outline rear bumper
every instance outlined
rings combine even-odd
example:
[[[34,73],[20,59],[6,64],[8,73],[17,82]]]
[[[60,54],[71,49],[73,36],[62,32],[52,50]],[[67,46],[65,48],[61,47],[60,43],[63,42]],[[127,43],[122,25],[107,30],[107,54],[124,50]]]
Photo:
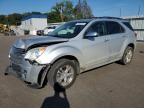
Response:
[[[31,65],[28,61],[27,64],[23,65],[25,64],[15,64],[15,63],[11,61],[9,66],[8,67],[6,71],[6,73],[11,74],[15,76],[24,81],[28,82],[32,84],[38,84],[38,79],[39,75],[42,70],[42,69],[46,67],[45,65],[32,64]]]

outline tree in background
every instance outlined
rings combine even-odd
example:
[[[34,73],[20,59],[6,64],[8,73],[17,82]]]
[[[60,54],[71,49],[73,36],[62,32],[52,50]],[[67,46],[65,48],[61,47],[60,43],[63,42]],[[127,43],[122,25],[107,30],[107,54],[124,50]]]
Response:
[[[55,12],[60,18],[63,23],[64,19],[63,13],[64,7],[64,2],[59,2],[61,3],[56,3],[56,5],[52,7],[52,12]]]
[[[87,1],[85,0],[79,0],[78,4],[75,7],[72,2],[73,1],[68,0],[64,0],[63,2],[56,3],[52,8],[50,12],[46,13],[34,12],[29,12],[21,14],[17,13],[12,14],[8,15],[0,15],[0,23],[2,24],[17,25],[17,23],[20,23],[23,17],[28,16],[34,14],[44,14],[48,16],[48,23],[64,22],[69,21],[75,19],[89,18],[93,16],[92,13],[91,9],[87,3]]]
[[[26,12],[28,13],[18,14],[20,13],[15,13],[7,15],[0,15],[0,22],[1,24],[5,24],[8,25],[6,24],[11,25],[17,25],[17,23],[20,23],[23,17],[28,16],[34,14],[43,14],[39,12]]]
[[[90,6],[88,5],[86,0],[79,0],[78,4],[76,5],[74,10],[75,16],[76,19],[87,18],[93,17],[93,16]]]
[[[89,18],[94,16],[93,15],[91,9],[87,3],[87,1],[85,0],[79,0],[78,4],[74,7],[72,2],[69,0],[65,0],[65,1],[58,3],[56,3],[56,5],[52,7],[52,11],[48,13],[48,22],[60,22],[67,21],[75,19]]]
[[[58,13],[53,11],[52,11],[48,13],[46,13],[44,14],[48,16],[47,22],[49,23],[52,23],[61,22],[61,19]]]
[[[64,16],[64,20],[67,21],[74,19],[74,7],[72,3],[72,2],[67,0],[67,1],[64,2],[64,8],[63,12]]]
[[[11,14],[6,17],[8,18],[7,22],[8,20],[7,24],[11,25],[15,25],[19,22],[20,22],[23,16],[21,14],[15,13],[13,14]]]
[[[2,24],[6,24],[7,21],[6,16],[7,15],[0,15],[0,23]]]
[[[54,21],[50,18],[56,19],[56,21],[63,22],[64,21],[68,21],[73,19],[74,15],[73,11],[74,9],[73,5],[71,1],[62,1],[64,2],[56,3],[56,5],[52,7],[52,11],[48,13],[48,22],[52,22]]]

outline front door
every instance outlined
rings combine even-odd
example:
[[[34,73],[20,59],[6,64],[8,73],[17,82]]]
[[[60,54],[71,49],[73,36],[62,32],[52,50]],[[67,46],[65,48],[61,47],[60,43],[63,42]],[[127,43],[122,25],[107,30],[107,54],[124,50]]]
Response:
[[[105,26],[104,22],[100,21],[101,22],[96,22],[89,27],[85,34],[83,41],[83,48],[82,52],[83,50],[83,55],[84,55],[87,66],[88,67],[92,68],[98,65],[104,64],[104,63],[108,61],[109,54],[107,53],[109,53],[108,46],[106,42],[105,27]],[[91,32],[96,32],[98,35],[94,37],[90,36],[87,36],[85,35]]]

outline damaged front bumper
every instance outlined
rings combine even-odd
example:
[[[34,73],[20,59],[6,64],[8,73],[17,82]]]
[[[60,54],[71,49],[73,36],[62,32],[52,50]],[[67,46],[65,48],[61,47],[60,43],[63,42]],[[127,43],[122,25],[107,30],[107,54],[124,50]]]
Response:
[[[17,47],[12,47],[9,54],[10,64],[7,68],[5,72],[5,75],[10,74],[12,74],[16,76],[20,79],[24,81],[29,83],[29,84],[37,86],[39,88],[43,86],[43,83],[46,76],[49,68],[51,66],[49,65],[43,65],[39,64],[36,62],[31,62],[27,60],[23,57],[25,57],[25,49],[15,48]]]
[[[7,68],[5,74],[11,74],[26,82],[28,82],[31,86],[35,88],[39,88],[42,87],[44,80],[49,68],[49,66],[45,65],[40,65],[36,63],[35,64],[31,64],[27,61],[23,62],[20,63],[22,64],[17,64],[16,62],[12,61],[10,61],[10,65]]]

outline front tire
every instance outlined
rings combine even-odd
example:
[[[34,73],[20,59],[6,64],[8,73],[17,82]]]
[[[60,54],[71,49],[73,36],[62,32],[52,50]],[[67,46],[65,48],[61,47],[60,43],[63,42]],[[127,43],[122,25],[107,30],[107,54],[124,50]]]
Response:
[[[133,56],[133,48],[128,46],[125,50],[125,51],[122,58],[120,62],[124,65],[131,63]]]
[[[64,88],[68,88],[75,82],[77,73],[79,72],[77,72],[78,68],[77,70],[78,67],[75,62],[75,61],[67,59],[61,59],[57,61],[52,65],[52,66],[48,74],[48,80],[51,86],[54,87],[55,84],[57,83]]]

